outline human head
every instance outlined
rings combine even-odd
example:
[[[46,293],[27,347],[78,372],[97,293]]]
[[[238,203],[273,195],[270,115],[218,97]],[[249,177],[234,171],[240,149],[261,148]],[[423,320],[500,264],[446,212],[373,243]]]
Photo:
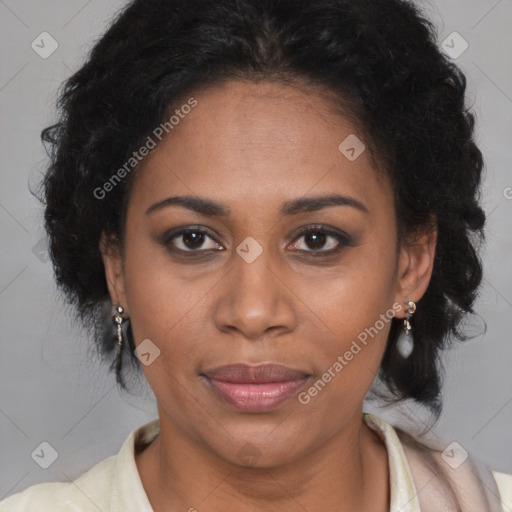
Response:
[[[134,170],[103,198],[94,195],[169,116],[191,97],[232,80],[286,84],[300,88],[323,89],[326,98],[359,128],[377,172],[383,172],[392,183],[397,219],[397,242],[407,244],[416,231],[432,225],[437,231],[436,257],[430,282],[413,319],[415,350],[406,361],[397,354],[396,344],[401,324],[393,319],[380,371],[380,377],[396,398],[412,398],[439,411],[440,401],[439,352],[450,336],[462,336],[458,328],[465,313],[470,312],[482,274],[472,234],[481,234],[485,217],[478,203],[482,156],[472,139],[474,119],[464,105],[465,79],[459,69],[437,50],[434,28],[411,3],[401,0],[365,0],[357,3],[346,0],[310,2],[300,0],[138,1],[130,3],[94,48],[87,63],[66,82],[61,101],[62,116],[58,124],[44,132],[45,140],[54,142],[51,163],[45,180],[46,222],[57,280],[86,322],[96,327],[96,338],[105,356],[113,347],[110,328],[105,329],[103,306],[110,301],[100,248],[101,235],[113,236],[122,242]],[[139,366],[129,329],[129,356]]]

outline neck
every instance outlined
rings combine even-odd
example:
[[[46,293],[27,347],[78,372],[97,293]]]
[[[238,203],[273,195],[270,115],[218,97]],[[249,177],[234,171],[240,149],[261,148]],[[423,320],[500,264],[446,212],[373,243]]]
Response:
[[[379,437],[363,422],[361,415],[356,415],[343,431],[337,433],[300,459],[280,466],[264,467],[242,467],[219,457],[177,429],[160,415],[161,434],[141,453],[135,456],[142,482],[154,511],[159,512],[174,510],[225,512],[244,510],[267,512],[278,510],[297,511],[331,510],[339,512],[351,512],[369,510],[384,512],[389,510],[389,475],[386,449]]]

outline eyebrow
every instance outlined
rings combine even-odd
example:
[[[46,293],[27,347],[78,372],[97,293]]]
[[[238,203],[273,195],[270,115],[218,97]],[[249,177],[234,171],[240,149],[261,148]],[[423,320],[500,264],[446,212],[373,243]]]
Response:
[[[329,207],[336,206],[348,206],[359,210],[365,213],[369,213],[367,207],[357,199],[347,196],[332,194],[331,195],[302,198],[286,202],[282,206],[280,210],[281,215],[286,216],[290,216],[305,212],[316,211]],[[208,217],[216,217],[214,216],[226,217],[230,215],[231,210],[219,203],[208,199],[189,196],[171,196],[154,204],[147,209],[146,214],[148,215],[154,212],[173,205],[183,207]]]
[[[147,209],[146,214],[150,214],[169,206],[175,205],[183,207],[209,217],[218,216],[227,216],[231,213],[229,209],[216,202],[207,199],[190,196],[173,196],[165,199],[154,204]]]
[[[367,207],[360,201],[352,197],[342,195],[332,194],[325,196],[316,196],[294,200],[284,203],[281,209],[281,215],[288,216],[309,211],[316,211],[327,207],[338,206],[347,206],[355,208],[365,213],[369,213]]]

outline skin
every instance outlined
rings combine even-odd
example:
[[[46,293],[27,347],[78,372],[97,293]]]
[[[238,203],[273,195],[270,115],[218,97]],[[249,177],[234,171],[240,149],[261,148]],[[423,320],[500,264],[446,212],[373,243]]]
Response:
[[[149,366],[141,365],[157,399],[161,433],[135,460],[153,510],[261,511],[389,511],[389,476],[386,446],[362,421],[362,403],[378,371],[386,344],[390,322],[305,406],[294,397],[276,409],[261,413],[243,413],[218,400],[199,375],[205,369],[232,363],[279,363],[311,374],[306,390],[345,352],[364,329],[371,326],[397,302],[403,306],[395,316],[404,319],[407,300],[419,301],[427,288],[434,261],[436,232],[424,232],[397,251],[396,219],[390,181],[374,170],[367,150],[352,163],[337,148],[350,133],[365,137],[317,92],[304,92],[282,84],[232,81],[194,95],[199,104],[170,132],[137,169],[128,205],[124,246],[103,238],[102,250],[112,302],[123,306],[129,316],[137,345],[149,338],[162,352]],[[367,212],[345,204],[284,216],[279,210],[286,201],[335,193],[353,198],[365,205]],[[174,204],[146,213],[152,205],[176,194],[214,200],[230,210],[228,217],[206,216]],[[347,233],[352,241],[333,256],[314,256],[341,244],[329,235],[317,250],[311,236],[297,234],[300,228],[318,224]],[[162,241],[171,229],[197,225],[207,230],[203,245],[186,244],[186,237]],[[248,264],[235,250],[250,235],[264,250],[256,260]],[[236,455],[248,442],[257,447],[261,457],[250,466]],[[171,247],[189,252],[178,254]]]

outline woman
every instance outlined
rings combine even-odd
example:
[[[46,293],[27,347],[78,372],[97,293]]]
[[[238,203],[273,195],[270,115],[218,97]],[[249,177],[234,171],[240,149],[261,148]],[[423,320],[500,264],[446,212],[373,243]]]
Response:
[[[438,414],[442,408],[438,356],[450,338],[464,339],[459,323],[471,309],[483,274],[475,243],[482,237],[485,217],[478,200],[483,159],[473,140],[473,116],[464,107],[465,77],[436,47],[434,28],[411,3],[400,0],[217,0],[132,1],[97,44],[85,65],[69,79],[62,94],[60,122],[42,133],[52,146],[51,161],[44,183],[46,222],[57,280],[87,325],[95,327],[97,344],[107,360],[114,350],[113,365],[120,385],[125,387],[126,363],[143,372],[157,399],[159,418],[131,432],[117,455],[103,460],[72,483],[37,484],[4,500],[1,511],[90,510],[115,511],[271,511],[503,511],[511,501],[512,476],[490,471],[464,456],[458,446],[430,448],[361,408],[370,389],[389,401],[412,399]],[[112,307],[111,322],[106,330],[104,304]]]

